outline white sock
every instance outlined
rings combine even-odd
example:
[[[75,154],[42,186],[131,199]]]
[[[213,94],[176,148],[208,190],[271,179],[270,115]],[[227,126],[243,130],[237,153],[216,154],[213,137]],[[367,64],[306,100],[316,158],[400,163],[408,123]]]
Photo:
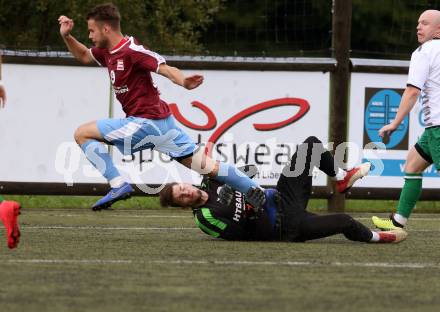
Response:
[[[400,224],[404,226],[406,225],[408,219],[405,217],[401,215],[396,213],[396,214],[393,215],[394,220]]]
[[[370,231],[372,232],[372,239],[371,237],[370,242],[378,242],[380,241],[380,237],[378,233],[374,231]]]
[[[121,176],[118,176],[109,181],[109,183],[112,189],[113,188],[118,188],[122,186],[125,181],[124,180]]]
[[[338,172],[336,174],[335,179],[336,181],[340,181],[344,179],[347,173],[346,171],[340,168],[338,168]]]

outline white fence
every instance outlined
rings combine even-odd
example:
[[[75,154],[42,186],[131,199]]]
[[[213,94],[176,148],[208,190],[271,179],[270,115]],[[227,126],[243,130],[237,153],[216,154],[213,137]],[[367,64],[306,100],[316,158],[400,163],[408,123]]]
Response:
[[[295,150],[295,146],[309,135],[314,135],[327,142],[328,120],[329,74],[317,72],[241,71],[199,70],[187,72],[196,72],[205,75],[205,83],[195,90],[189,91],[174,84],[160,76],[153,75],[165,101],[173,105],[188,122],[177,119],[183,129],[197,142],[215,142],[213,157],[236,164],[255,163],[261,168],[257,181],[264,185],[275,185],[281,169]],[[116,99],[112,109],[109,101],[110,89],[106,69],[91,67],[4,64],[3,69],[4,82],[8,92],[8,101],[6,109],[0,112],[0,181],[17,182],[52,182],[72,184],[79,183],[104,183],[105,181],[87,161],[73,140],[74,129],[83,123],[111,116],[125,117]],[[148,151],[135,154],[132,162],[123,162],[118,151],[114,148],[113,157],[122,174],[135,183],[159,184],[174,180],[198,183],[200,176],[154,152]],[[215,126],[202,129],[190,129],[187,122],[200,126],[208,123],[208,117],[197,102],[210,109],[210,120]],[[322,174],[316,177],[316,185],[326,186],[326,179]]]
[[[181,127],[197,142],[214,144],[213,156],[218,159],[239,165],[247,163],[256,164],[261,171],[257,179],[261,185],[275,185],[283,166],[295,150],[296,145],[310,135],[318,136],[324,143],[328,141],[329,120],[330,74],[317,69],[281,70],[278,61],[275,69],[257,70],[258,65],[245,66],[246,70],[236,70],[237,64],[231,63],[234,69],[224,70],[191,69],[184,72],[204,74],[205,83],[193,91],[186,90],[155,74],[154,79],[161,92],[161,97],[170,104]],[[3,64],[3,80],[8,92],[8,101],[6,109],[0,111],[0,183],[52,183],[73,186],[84,183],[104,184],[105,180],[87,161],[73,140],[74,129],[85,122],[110,117],[120,118],[124,117],[119,103],[113,98],[106,69],[95,67],[17,64]],[[355,185],[361,188],[401,188],[403,181],[403,164],[408,150],[417,140],[423,129],[419,116],[421,110],[417,105],[408,118],[385,145],[386,150],[371,149],[371,141],[379,141],[377,130],[394,116],[400,101],[401,94],[406,85],[406,74],[351,73],[351,90],[349,114],[349,167],[367,158],[375,164],[372,174]],[[196,184],[201,180],[199,176],[164,156],[149,150],[134,154],[132,161],[125,161],[115,148],[112,152],[115,162],[123,175],[135,184],[159,184],[172,181],[184,181]],[[425,187],[433,189],[439,188],[438,175],[431,166],[425,173]],[[323,174],[317,173],[314,179],[314,186],[326,187],[327,181]],[[197,68],[197,62],[193,62],[190,68]],[[204,63],[200,68],[211,68]]]

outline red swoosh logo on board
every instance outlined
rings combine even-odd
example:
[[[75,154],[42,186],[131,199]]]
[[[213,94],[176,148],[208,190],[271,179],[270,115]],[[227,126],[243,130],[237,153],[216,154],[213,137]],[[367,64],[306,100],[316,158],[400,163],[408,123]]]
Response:
[[[252,106],[236,114],[227,120],[217,128],[208,140],[205,150],[205,154],[212,155],[212,149],[215,144],[224,133],[236,124],[246,118],[262,111],[277,107],[288,106],[292,106],[299,107],[299,111],[291,117],[283,121],[265,124],[257,123],[252,124],[257,131],[267,131],[276,130],[292,124],[300,119],[309,111],[310,107],[309,103],[305,100],[300,98],[281,98],[267,101]],[[195,130],[210,130],[216,127],[217,121],[215,115],[207,106],[197,101],[194,101],[190,103],[204,112],[208,119],[207,123],[204,125],[198,125],[191,122],[184,117],[180,112],[176,104],[173,103],[169,105],[172,112],[176,119],[185,126]]]
[[[200,102],[196,101],[192,101],[191,103],[193,107],[194,107],[198,108],[204,112],[208,119],[206,124],[204,125],[198,125],[191,122],[184,117],[180,112],[177,105],[174,103],[169,104],[172,113],[177,120],[184,125],[189,128],[196,130],[211,130],[215,128],[217,124],[217,122],[216,118],[214,114],[210,109],[210,108]]]

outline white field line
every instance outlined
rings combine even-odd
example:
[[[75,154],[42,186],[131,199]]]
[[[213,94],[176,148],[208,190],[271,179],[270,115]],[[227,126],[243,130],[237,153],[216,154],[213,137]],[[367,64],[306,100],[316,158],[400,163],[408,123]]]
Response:
[[[127,230],[140,231],[144,230],[149,231],[154,231],[158,230],[167,231],[187,231],[200,230],[196,227],[122,227],[116,226],[118,227],[100,226],[59,226],[55,225],[53,226],[22,226],[19,228],[24,229],[49,230]],[[409,233],[414,232],[440,232],[440,229],[414,229],[408,230]]]
[[[137,230],[135,231],[142,230],[165,230],[163,231],[172,230],[176,231],[195,230],[199,229],[195,227],[113,227],[91,226],[21,226],[22,229],[30,229],[53,230]]]
[[[188,219],[193,217],[190,212],[186,215],[141,215],[119,214],[108,214],[104,211],[102,214],[103,217],[128,218],[139,218],[143,219],[156,218],[167,218],[184,219]],[[36,215],[43,215],[51,217],[66,217],[77,218],[87,216],[91,215],[86,213],[84,214],[58,214],[39,212],[32,212],[29,214]],[[410,219],[416,221],[433,222],[437,222],[440,218],[440,214],[439,217],[435,218],[414,217]],[[371,220],[371,217],[358,217],[354,216],[355,219],[360,220]],[[100,215],[101,212],[95,212],[92,214]]]
[[[440,264],[436,263],[401,263],[379,262],[324,262],[302,261],[236,261],[230,260],[226,261],[216,260],[212,261],[206,260],[186,260],[182,259],[178,260],[153,260],[149,261],[129,260],[103,259],[18,259],[12,259],[10,260],[0,260],[0,263],[5,264],[72,264],[91,265],[98,264],[102,265],[109,264],[138,264],[191,265],[224,265],[247,266],[276,266],[299,267],[361,267],[384,268],[422,269],[440,269]]]
[[[417,218],[419,217],[410,218],[409,222],[411,222],[411,220],[416,221],[425,221],[438,222],[440,218],[440,214],[439,217],[435,218]],[[359,220],[371,220],[371,217],[354,217],[354,219]],[[384,218],[386,218],[385,216]]]
[[[34,264],[32,263],[39,264],[130,264],[135,263],[131,260],[113,260],[91,259],[17,259],[15,260],[8,260],[0,261],[0,263],[17,264]]]
[[[127,218],[179,218],[177,219],[183,218],[185,219],[192,218],[191,214],[185,215],[187,216],[175,215],[143,215],[115,214],[107,214],[103,213],[102,216],[105,217]],[[90,216],[90,214],[58,214],[46,213],[48,214],[42,213],[34,213],[33,211],[32,215],[43,215],[51,217],[70,217],[74,218],[79,217]],[[100,212],[96,212],[93,214],[97,215],[100,215]]]

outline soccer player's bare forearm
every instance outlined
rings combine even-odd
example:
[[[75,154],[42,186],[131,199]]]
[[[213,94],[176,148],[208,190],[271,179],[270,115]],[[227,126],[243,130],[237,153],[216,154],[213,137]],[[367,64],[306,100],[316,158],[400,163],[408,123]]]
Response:
[[[411,89],[406,89],[402,97],[402,100],[394,122],[398,125],[402,122],[406,115],[411,111],[415,104],[419,95],[419,92],[415,91],[414,91],[412,87]]]
[[[1,67],[2,63],[2,57],[0,53],[0,83],[2,79]]]
[[[180,86],[184,86],[184,76],[183,74],[178,68],[174,67],[169,67],[170,77],[171,81]]]
[[[84,45],[78,41],[71,35],[70,34],[66,36],[63,36],[63,39],[68,49],[77,60],[84,64],[87,64],[91,62],[90,58],[88,55],[88,48]]]
[[[184,76],[182,72],[177,68],[175,67],[169,66],[166,64],[161,64],[159,68],[159,69],[158,73],[165,77],[169,79],[174,83],[180,86],[184,86]]]

